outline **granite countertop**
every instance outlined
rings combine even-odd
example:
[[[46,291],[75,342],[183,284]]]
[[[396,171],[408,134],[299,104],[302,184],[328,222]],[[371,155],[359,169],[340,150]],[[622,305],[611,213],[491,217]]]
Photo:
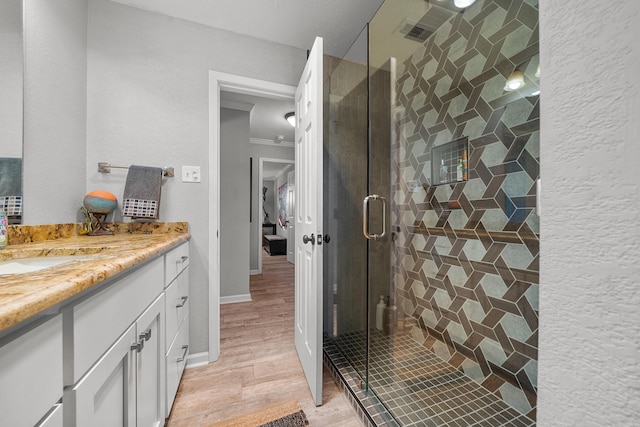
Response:
[[[10,236],[10,245],[4,250],[0,251],[0,262],[18,258],[45,256],[62,256],[77,255],[78,259],[34,272],[21,274],[0,275],[0,332],[7,330],[13,326],[49,309],[113,276],[147,260],[154,258],[189,239],[188,227],[186,223],[154,223],[154,225],[133,230],[128,227],[116,227],[116,234],[105,236],[59,236],[50,240],[39,240],[30,233],[23,233],[26,227],[16,228]],[[49,238],[53,237],[50,230],[44,233]],[[28,243],[11,244],[12,238],[14,242],[24,241]]]

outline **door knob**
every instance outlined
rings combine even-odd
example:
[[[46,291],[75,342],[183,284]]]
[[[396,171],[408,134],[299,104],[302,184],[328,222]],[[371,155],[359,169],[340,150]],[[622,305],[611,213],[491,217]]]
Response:
[[[304,234],[302,239],[304,244],[311,243],[313,246],[315,243],[315,238],[314,233],[313,235],[312,233],[310,238],[309,236],[305,235]]]

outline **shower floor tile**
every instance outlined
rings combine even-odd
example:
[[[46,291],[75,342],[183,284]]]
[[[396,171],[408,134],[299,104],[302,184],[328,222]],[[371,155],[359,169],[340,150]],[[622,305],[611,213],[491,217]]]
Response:
[[[369,363],[369,388],[385,408],[377,408],[383,419],[390,420],[389,414],[399,426],[485,426],[489,427],[506,426],[535,426],[535,422],[508,405],[497,396],[486,389],[427,349],[417,343],[408,335],[387,336],[377,330],[372,330],[370,337],[370,345],[371,351]],[[341,335],[325,344],[325,350],[329,357],[335,357],[338,352],[360,373],[364,372],[366,358],[367,338],[364,331],[358,331]],[[395,425],[393,421],[386,421],[383,425]]]

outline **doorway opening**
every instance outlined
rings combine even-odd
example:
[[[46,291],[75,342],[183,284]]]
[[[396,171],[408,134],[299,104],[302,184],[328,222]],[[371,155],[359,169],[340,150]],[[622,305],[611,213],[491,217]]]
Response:
[[[209,207],[210,217],[208,262],[209,268],[209,341],[208,356],[209,362],[217,361],[220,354],[220,233],[221,228],[220,217],[220,124],[221,92],[227,92],[257,96],[277,100],[289,100],[293,102],[295,87],[231,74],[209,71],[209,93],[210,115],[209,168],[211,172],[209,180]]]
[[[295,170],[295,160],[260,158],[258,181],[261,185],[261,191],[259,197],[259,207],[258,212],[262,217],[261,226],[258,231],[257,248],[258,254],[262,249],[272,256],[286,255],[288,261],[293,264],[293,249],[294,225],[292,220],[293,212],[293,185],[292,176]],[[271,247],[271,238],[265,236],[277,236],[277,251]],[[263,256],[258,256],[258,268],[256,274],[262,273]]]

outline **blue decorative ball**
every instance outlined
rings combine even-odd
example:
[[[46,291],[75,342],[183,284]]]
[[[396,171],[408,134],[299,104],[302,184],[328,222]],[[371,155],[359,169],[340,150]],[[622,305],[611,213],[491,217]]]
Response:
[[[88,212],[93,213],[107,214],[113,211],[117,208],[117,198],[110,192],[99,190],[89,192],[84,198],[83,203]]]

